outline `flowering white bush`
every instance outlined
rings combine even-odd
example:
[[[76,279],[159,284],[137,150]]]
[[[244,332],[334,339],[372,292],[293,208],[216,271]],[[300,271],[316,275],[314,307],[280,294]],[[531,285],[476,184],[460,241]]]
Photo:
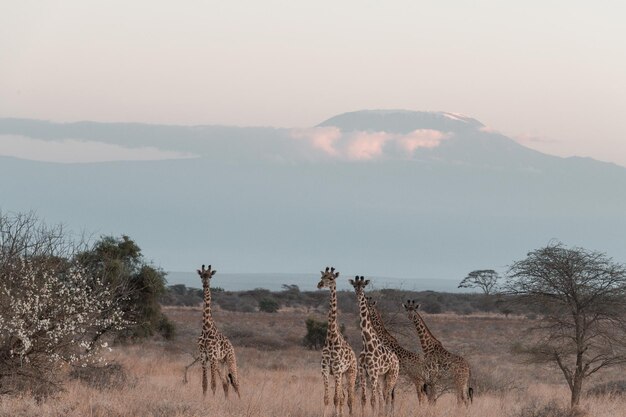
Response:
[[[100,340],[100,336],[110,330],[120,330],[128,326],[117,301],[97,277],[87,276],[81,268],[64,259],[26,259],[22,257],[13,257],[3,262],[0,271],[0,394],[9,385],[17,380],[30,384],[34,383],[55,384],[61,366],[67,364],[84,366],[101,360],[100,351],[108,345]]]

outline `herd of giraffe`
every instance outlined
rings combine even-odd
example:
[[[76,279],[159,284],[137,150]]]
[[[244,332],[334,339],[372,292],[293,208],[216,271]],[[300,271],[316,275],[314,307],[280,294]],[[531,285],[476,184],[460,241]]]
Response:
[[[386,414],[393,412],[395,387],[400,374],[404,375],[415,387],[418,401],[434,404],[444,388],[450,384],[454,387],[459,404],[470,405],[473,390],[470,386],[470,366],[464,358],[446,350],[441,343],[431,332],[418,312],[419,305],[413,300],[408,300],[403,306],[414,325],[421,344],[422,354],[404,348],[386,329],[375,301],[365,295],[364,289],[370,283],[362,275],[349,280],[355,291],[359,308],[360,327],[363,346],[358,358],[339,330],[337,303],[336,283],[339,273],[333,268],[326,267],[317,286],[318,289],[329,288],[330,294],[327,334],[322,354],[321,368],[324,387],[324,416],[330,403],[329,385],[331,375],[334,380],[334,399],[335,415],[342,416],[345,402],[352,415],[358,375],[360,383],[361,410],[365,410],[368,386],[371,406],[374,411],[379,400],[379,409]],[[231,385],[240,397],[239,382],[234,349],[230,341],[216,327],[211,314],[211,301],[210,280],[216,271],[204,265],[197,271],[202,281],[204,297],[203,326],[198,342],[202,372],[202,388],[205,395],[208,387],[208,373],[210,369],[212,393],[216,391],[216,379],[220,378],[226,397]]]

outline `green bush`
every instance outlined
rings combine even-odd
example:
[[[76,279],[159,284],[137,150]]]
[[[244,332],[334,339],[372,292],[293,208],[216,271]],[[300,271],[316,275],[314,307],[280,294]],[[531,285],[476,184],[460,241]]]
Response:
[[[174,324],[163,315],[160,320],[158,326],[157,331],[166,339],[171,341],[174,337],[176,332],[176,328]]]
[[[312,318],[308,318],[305,323],[306,324],[307,332],[303,340],[303,345],[308,348],[312,350],[319,350],[324,346],[326,338],[328,327],[328,321],[320,321]],[[341,324],[339,329],[342,334],[345,332],[345,325]]]
[[[318,350],[324,346],[328,327],[328,321],[319,321],[312,318],[308,318],[305,323],[306,324],[307,332],[303,340],[303,345],[308,348],[312,350]]]
[[[271,298],[265,298],[259,301],[259,307],[260,311],[270,313],[276,313],[280,307],[279,303],[275,300]]]
[[[163,324],[169,319],[162,313],[159,301],[166,292],[166,273],[162,270],[145,261],[138,245],[128,236],[124,235],[119,238],[111,236],[105,236],[95,243],[93,247],[77,255],[78,261],[89,274],[100,279],[104,285],[111,289],[112,296],[120,304],[125,319],[135,324],[124,331],[117,333],[117,339],[126,341],[151,336],[162,329],[171,334],[173,330],[173,324]]]

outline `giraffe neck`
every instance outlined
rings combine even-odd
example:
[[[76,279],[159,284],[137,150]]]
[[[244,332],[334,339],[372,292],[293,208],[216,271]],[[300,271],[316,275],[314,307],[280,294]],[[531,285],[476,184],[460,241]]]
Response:
[[[377,336],[376,332],[370,320],[368,306],[362,289],[357,290],[357,296],[360,312],[360,323],[363,346],[363,350],[370,351],[374,350],[379,347],[381,343]]]
[[[416,312],[410,316],[412,320],[417,331],[424,354],[434,353],[435,351],[443,348],[440,341],[435,338],[430,331],[423,320],[420,314]]]
[[[204,301],[203,320],[203,332],[206,332],[214,328],[214,323],[212,318],[211,305],[211,294],[210,287],[209,283],[203,284]]]
[[[369,310],[371,318],[372,324],[379,338],[386,344],[391,347],[395,348],[399,346],[397,339],[389,333],[385,327],[383,322],[382,317],[376,307],[372,306]]]
[[[329,287],[330,291],[330,300],[328,318],[327,338],[333,339],[337,339],[339,336],[339,331],[337,323],[337,302],[336,287],[332,285]]]

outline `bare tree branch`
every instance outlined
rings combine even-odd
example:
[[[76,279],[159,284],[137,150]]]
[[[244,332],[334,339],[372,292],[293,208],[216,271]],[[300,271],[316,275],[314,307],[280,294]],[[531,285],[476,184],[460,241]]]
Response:
[[[602,369],[626,362],[626,266],[616,263],[604,254],[579,248],[568,248],[557,242],[529,253],[526,258],[513,264],[501,293],[510,295],[514,302],[530,305],[542,312],[542,318],[527,331],[535,336],[529,344],[515,350],[527,358],[528,362],[543,363],[554,362],[561,370],[572,392],[571,405],[578,405],[583,382],[586,378]]]

